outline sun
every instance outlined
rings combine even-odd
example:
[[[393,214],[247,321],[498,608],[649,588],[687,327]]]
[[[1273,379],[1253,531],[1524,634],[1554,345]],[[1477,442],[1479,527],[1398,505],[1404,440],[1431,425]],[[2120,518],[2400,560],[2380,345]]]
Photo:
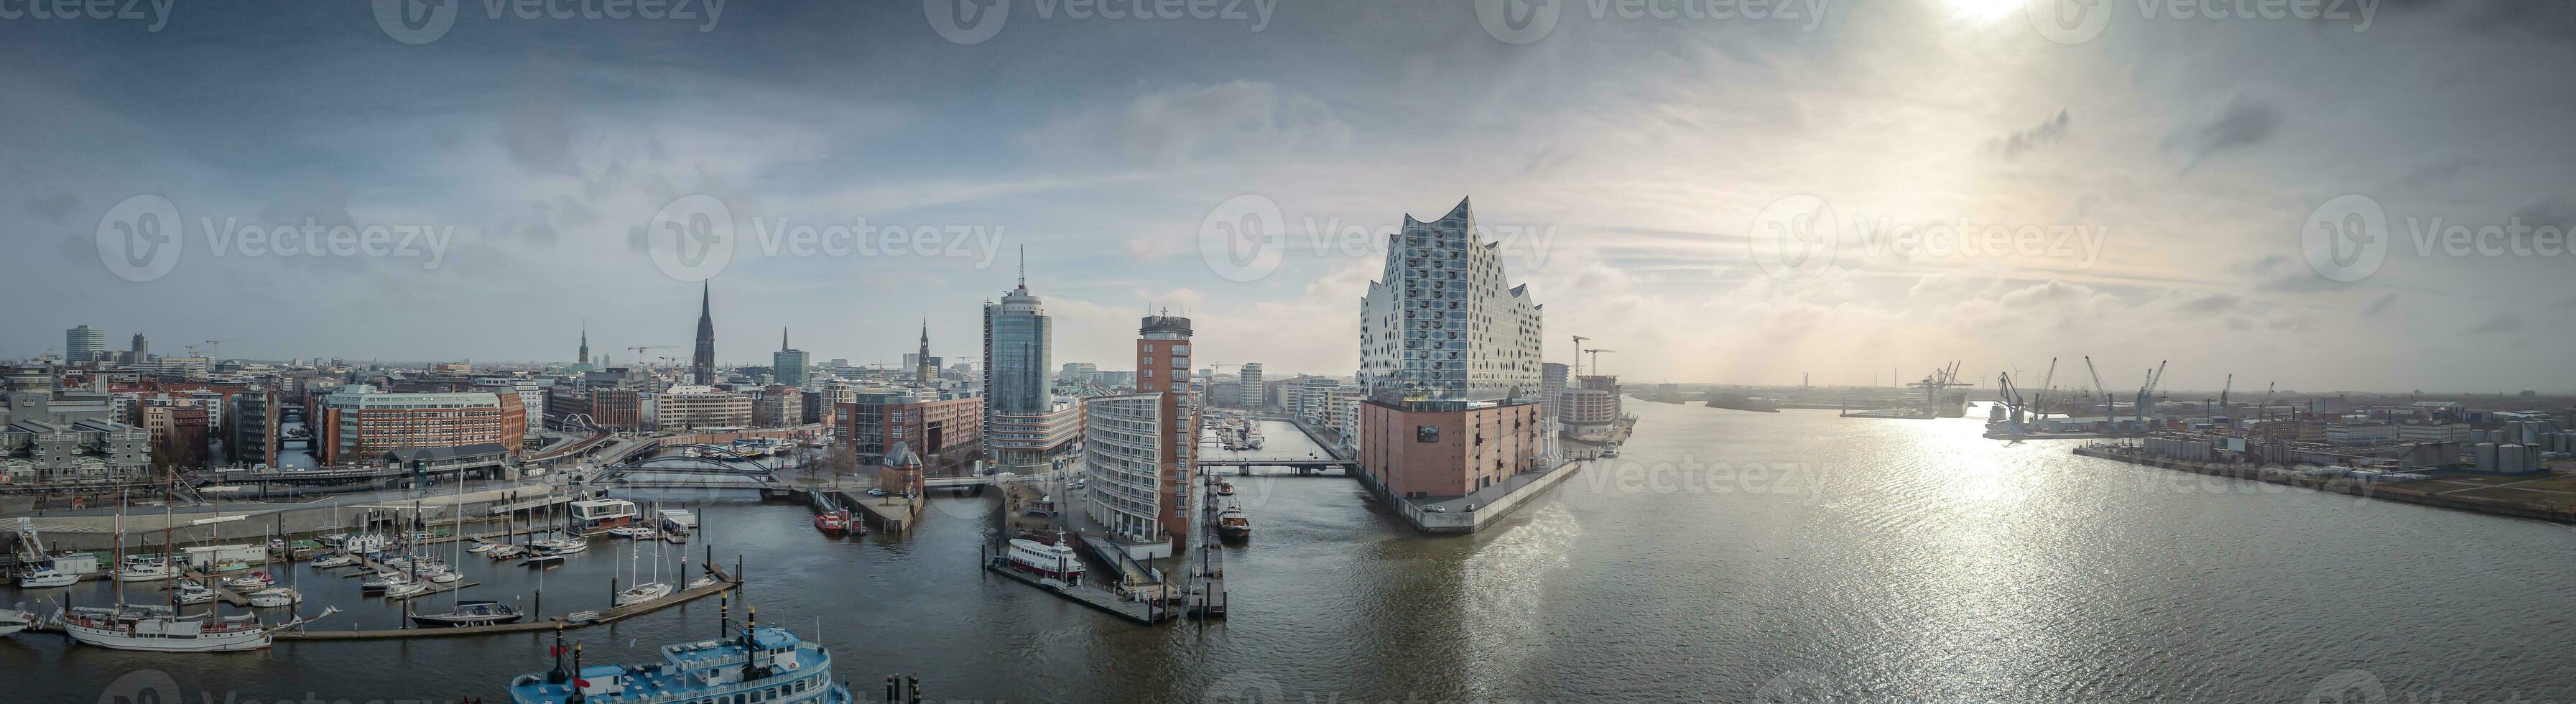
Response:
[[[1990,20],[1999,18],[2020,8],[2028,2],[2050,0],[1939,0],[1942,4],[1946,4],[1955,13],[1964,18],[1980,20]]]

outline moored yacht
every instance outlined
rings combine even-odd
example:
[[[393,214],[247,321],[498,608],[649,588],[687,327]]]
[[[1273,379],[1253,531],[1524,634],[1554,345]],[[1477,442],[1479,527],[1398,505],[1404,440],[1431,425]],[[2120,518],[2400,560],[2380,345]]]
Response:
[[[73,607],[58,614],[54,620],[75,642],[114,649],[162,652],[209,652],[265,649],[270,646],[272,632],[297,626],[338,612],[330,608],[313,617],[296,619],[274,626],[264,625],[253,615],[219,617],[210,613],[181,616],[167,606],[122,605],[114,607]]]

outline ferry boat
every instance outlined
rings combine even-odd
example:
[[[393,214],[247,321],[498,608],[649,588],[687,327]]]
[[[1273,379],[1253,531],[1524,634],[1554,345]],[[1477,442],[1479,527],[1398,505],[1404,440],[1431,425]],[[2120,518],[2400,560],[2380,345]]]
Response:
[[[634,524],[639,520],[640,512],[634,502],[621,499],[604,498],[572,501],[568,506],[574,524],[570,529],[575,535],[583,536],[593,535]]]
[[[1077,583],[1086,571],[1079,556],[1060,535],[1028,533],[1010,541],[1006,555],[1008,563],[1013,569],[1062,581],[1068,584]]]
[[[1228,540],[1243,540],[1249,538],[1250,526],[1247,514],[1238,507],[1228,506],[1218,513],[1219,532],[1221,537]]]
[[[662,646],[662,662],[638,665],[583,665],[581,646],[554,646],[555,667],[547,672],[522,675],[513,679],[508,689],[513,704],[569,704],[573,702],[760,702],[764,704],[851,704],[854,700],[846,687],[833,679],[831,651],[821,645],[804,641],[785,628],[746,626],[728,638]],[[568,668],[562,659],[568,651],[572,659]]]
[[[54,620],[75,642],[112,649],[159,652],[211,652],[268,649],[272,633],[326,617],[338,611],[332,607],[313,617],[295,619],[275,626],[262,625],[255,615],[219,617],[211,613],[181,616],[170,607],[151,605],[121,605],[113,607],[73,607],[58,613]]]

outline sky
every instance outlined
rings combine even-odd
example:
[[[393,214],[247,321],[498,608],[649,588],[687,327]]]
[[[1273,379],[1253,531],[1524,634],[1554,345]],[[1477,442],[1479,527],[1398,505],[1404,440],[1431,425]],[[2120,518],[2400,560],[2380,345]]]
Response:
[[[1028,284],[1057,319],[1056,360],[1127,365],[1139,317],[1160,309],[1195,318],[1200,363],[1263,362],[1271,373],[1349,374],[1357,365],[1357,309],[1392,230],[1470,199],[1479,225],[1544,308],[1548,359],[1570,362],[1581,334],[1604,370],[1633,382],[1871,383],[1957,361],[1972,382],[2059,365],[2061,387],[2091,355],[2114,387],[2169,359],[2165,388],[2333,390],[2576,391],[2576,259],[2565,233],[2576,221],[2576,7],[2563,2],[2018,0],[1453,0],[1437,2],[962,0],[647,5],[612,2],[130,3],[102,17],[0,1],[1,280],[11,301],[0,359],[59,352],[70,325],[103,327],[114,349],[139,331],[163,354],[219,339],[224,357],[569,362],[584,324],[596,355],[686,356],[702,282],[711,288],[720,363],[765,364],[784,329],[819,361],[896,362],[928,322],[934,355],[977,357],[981,305],[1014,286],[1023,247]]]

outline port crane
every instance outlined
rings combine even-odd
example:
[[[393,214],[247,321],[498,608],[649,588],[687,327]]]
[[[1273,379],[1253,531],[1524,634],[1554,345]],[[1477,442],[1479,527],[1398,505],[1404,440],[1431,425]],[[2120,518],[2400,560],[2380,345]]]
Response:
[[[2037,417],[2044,418],[2046,414],[2047,395],[2053,390],[2053,378],[2058,358],[2052,358],[2051,363],[2043,378],[2043,383],[2040,392],[2034,397],[2033,401],[2036,405]]]
[[[2147,372],[2144,382],[2137,394],[2135,401],[2136,418],[2141,425],[2145,423],[2148,416],[2153,410],[2154,400],[2152,396],[2160,381],[2167,362],[2160,359],[2158,367]]]
[[[2108,392],[2107,387],[2102,381],[2095,366],[2090,357],[2086,355],[2085,360],[2088,372],[2104,404],[2103,417],[2108,420],[2116,415],[2116,404],[2115,397]]]
[[[2217,399],[2217,407],[2210,415],[2221,415],[2227,413],[2229,393],[2232,389],[2232,381],[2233,377],[2232,373],[2227,375],[2226,380]]]
[[[2267,389],[2261,403],[2257,409],[2257,421],[2267,419],[2268,413],[2268,405],[2277,386],[2277,382],[2271,382],[2267,384]]]

